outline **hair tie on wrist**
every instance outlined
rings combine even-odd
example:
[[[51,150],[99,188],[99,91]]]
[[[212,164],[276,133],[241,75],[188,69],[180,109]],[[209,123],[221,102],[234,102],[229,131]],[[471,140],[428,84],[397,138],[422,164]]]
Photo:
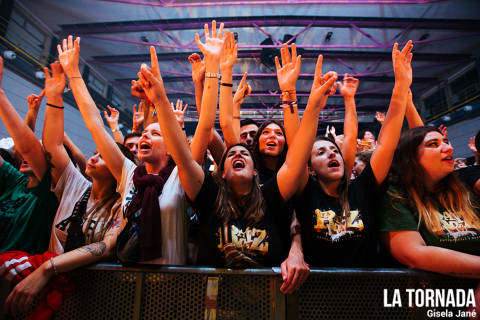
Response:
[[[221,82],[220,85],[222,86],[229,87],[233,87],[233,84],[231,83],[227,83]]]
[[[64,109],[64,106],[59,106],[53,105],[49,103],[48,103],[45,105],[55,108],[60,109]]]
[[[294,111],[294,107],[292,106],[296,105],[295,106],[297,105],[297,101],[282,101],[283,106],[281,107],[285,108],[289,107],[290,109],[290,111],[293,115]]]

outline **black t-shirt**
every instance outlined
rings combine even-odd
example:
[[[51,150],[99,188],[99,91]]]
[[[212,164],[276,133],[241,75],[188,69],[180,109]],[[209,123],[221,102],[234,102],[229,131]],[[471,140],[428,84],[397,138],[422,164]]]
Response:
[[[286,216],[287,211],[281,209],[285,204],[279,192],[276,179],[271,179],[260,188],[264,199],[264,217],[256,226],[248,225],[246,219],[240,218],[230,222],[226,226],[216,215],[215,206],[219,188],[210,174],[206,174],[201,190],[192,204],[198,216],[200,225],[200,236],[198,264],[219,267],[247,267],[278,266],[286,257],[291,244],[285,239],[289,239],[288,232],[291,220],[291,216]],[[288,233],[285,238],[284,232]]]
[[[312,267],[362,267],[377,266],[377,234],[375,224],[375,212],[379,190],[370,163],[364,170],[361,175],[351,182],[348,191],[348,197],[350,208],[350,215],[348,219],[343,217],[338,199],[328,196],[316,181],[310,178],[302,194],[295,202],[296,213],[302,228],[302,242],[305,259]]]
[[[475,166],[470,166],[456,170],[456,172],[460,180],[466,184],[473,190],[474,190],[474,186],[476,182],[480,179],[480,165],[473,165]]]
[[[260,185],[262,185],[268,181],[272,179],[276,179],[276,177],[277,171],[268,169],[263,167],[258,169],[258,173],[259,181]]]

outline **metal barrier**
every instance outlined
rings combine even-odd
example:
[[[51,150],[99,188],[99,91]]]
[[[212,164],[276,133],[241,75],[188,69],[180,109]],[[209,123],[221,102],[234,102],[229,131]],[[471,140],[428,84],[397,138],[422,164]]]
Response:
[[[407,289],[462,289],[466,290],[475,288],[477,283],[473,280],[446,277],[436,274],[405,269],[313,269],[308,279],[299,292],[293,295],[284,295],[279,291],[282,281],[279,268],[241,270],[187,267],[153,266],[144,265],[132,267],[127,267],[115,264],[99,264],[74,273],[76,285],[75,293],[67,299],[55,319],[233,319],[263,320],[272,319],[414,319],[436,318],[429,316],[434,311],[440,312],[447,309],[456,315],[458,311],[467,308],[441,307],[408,307]],[[393,291],[398,288],[403,307],[384,307],[385,303],[392,304]],[[384,301],[384,289],[387,289],[387,300]]]

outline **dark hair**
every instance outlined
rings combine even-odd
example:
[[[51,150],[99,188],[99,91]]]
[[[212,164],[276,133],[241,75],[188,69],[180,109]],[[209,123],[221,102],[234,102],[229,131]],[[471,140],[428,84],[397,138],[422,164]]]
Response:
[[[432,231],[441,228],[439,217],[436,213],[443,207],[448,211],[453,212],[472,226],[477,228],[480,227],[480,222],[473,209],[472,197],[468,191],[453,172],[448,174],[438,182],[433,191],[427,189],[425,185],[426,177],[425,171],[418,159],[418,148],[422,144],[425,137],[429,132],[436,132],[441,133],[436,127],[430,126],[422,126],[405,131],[400,138],[393,160],[389,176],[389,183],[395,188],[397,192],[388,191],[394,200],[407,201],[411,207],[417,209],[414,211],[418,212],[419,222],[424,222],[428,230]],[[392,207],[396,207],[392,202]]]
[[[348,187],[350,179],[349,175],[348,175],[346,167],[344,163],[344,172],[340,182],[337,188],[337,192],[339,196],[338,200],[342,209],[342,212],[346,214],[347,218],[350,214],[350,209],[348,199]],[[343,155],[340,148],[336,143],[335,140],[329,137],[318,136],[314,143],[318,141],[327,141],[333,144],[337,149],[343,161]],[[314,174],[313,179],[318,182],[318,177]],[[308,161],[308,164],[311,168],[311,156]]]
[[[480,130],[479,130],[476,135],[475,138],[475,146],[478,152],[480,152]]]
[[[0,155],[3,159],[5,161],[9,162],[15,169],[19,170],[21,163],[21,162],[17,160],[9,150],[2,148],[0,148]]]
[[[141,135],[139,132],[134,132],[127,134],[124,138],[124,143],[122,144],[125,144],[127,140],[128,139],[134,137],[139,137],[140,139]]]
[[[365,162],[363,163],[367,164],[369,163],[373,153],[373,150],[365,150],[358,152],[356,155],[356,157],[358,157],[360,161]]]
[[[253,146],[254,154],[256,158],[258,161],[259,166],[264,167],[263,159],[263,155],[260,153],[259,146],[259,139],[262,133],[266,126],[273,123],[280,127],[285,138],[285,142],[283,150],[279,156],[278,157],[279,160],[275,169],[275,171],[278,171],[285,161],[288,150],[285,131],[284,127],[279,121],[273,120],[265,120],[259,128],[255,137],[254,138]]]
[[[122,144],[118,142],[116,142],[117,145],[124,156],[134,163],[135,163],[135,159],[134,155],[127,147]]]
[[[366,133],[367,132],[371,132],[374,136],[375,138],[375,135],[372,130],[366,129],[362,130],[359,133],[358,138],[360,139],[364,139],[364,137]]]
[[[254,120],[250,118],[246,118],[248,119],[242,119],[240,122],[240,127],[248,125],[256,125],[258,128],[258,123]]]
[[[224,167],[226,159],[228,153],[233,147],[240,146],[244,148],[248,151],[252,158],[255,169],[257,163],[254,155],[247,145],[242,143],[238,143],[228,147],[223,154],[215,175],[217,183],[219,187],[219,192],[217,196],[215,209],[217,217],[225,223],[239,218],[242,212],[248,223],[252,225],[258,224],[264,216],[264,201],[259,184],[257,176],[254,176],[252,181],[253,185],[249,193],[243,197],[241,206],[244,210],[240,210],[239,204],[235,201],[235,197],[232,189],[222,177],[225,167]]]

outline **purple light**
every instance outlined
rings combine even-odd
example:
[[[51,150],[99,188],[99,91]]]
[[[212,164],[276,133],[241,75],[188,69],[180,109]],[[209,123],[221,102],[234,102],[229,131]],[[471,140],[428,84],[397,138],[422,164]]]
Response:
[[[321,5],[332,4],[355,5],[364,4],[368,5],[377,4],[424,4],[440,2],[442,0],[278,0],[238,1],[234,1],[222,2],[224,1],[206,2],[177,3],[173,0],[167,4],[166,1],[154,2],[135,0],[99,0],[101,1],[135,5],[139,5],[159,7],[190,7],[199,6],[203,7],[220,6],[270,5],[314,5],[316,4]]]

